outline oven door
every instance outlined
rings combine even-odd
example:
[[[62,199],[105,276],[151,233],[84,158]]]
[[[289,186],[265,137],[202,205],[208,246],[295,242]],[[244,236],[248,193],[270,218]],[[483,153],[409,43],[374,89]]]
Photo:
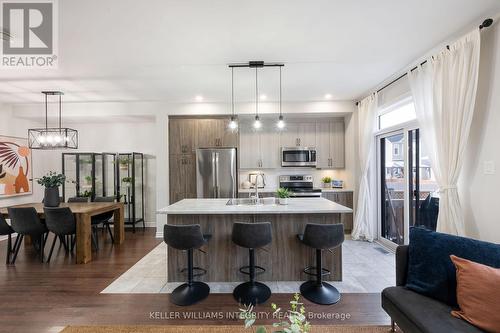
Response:
[[[282,167],[316,167],[316,152],[314,149],[306,148],[282,148],[281,155]]]

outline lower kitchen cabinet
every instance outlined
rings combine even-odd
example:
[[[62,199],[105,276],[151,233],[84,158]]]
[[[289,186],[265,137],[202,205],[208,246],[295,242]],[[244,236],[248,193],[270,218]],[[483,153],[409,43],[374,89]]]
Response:
[[[326,192],[326,191],[322,193],[322,197],[339,204],[347,207],[353,209],[353,191],[339,192]],[[341,222],[344,226],[345,233],[351,233],[353,228],[353,212],[348,214],[341,214]]]
[[[170,176],[169,180],[170,194],[170,205],[185,198],[196,198],[196,173],[195,154],[180,154],[178,155],[170,155],[169,160]]]

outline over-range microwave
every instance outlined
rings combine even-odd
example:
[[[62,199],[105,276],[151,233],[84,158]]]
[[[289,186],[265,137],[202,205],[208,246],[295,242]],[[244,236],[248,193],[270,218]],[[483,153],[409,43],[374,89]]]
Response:
[[[308,147],[291,147],[287,148],[283,147],[281,150],[281,167],[316,167],[317,163],[316,156],[316,149]]]

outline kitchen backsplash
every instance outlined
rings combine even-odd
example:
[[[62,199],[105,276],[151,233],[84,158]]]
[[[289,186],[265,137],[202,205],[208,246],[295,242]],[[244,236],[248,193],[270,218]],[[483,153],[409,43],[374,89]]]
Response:
[[[346,170],[322,170],[302,168],[288,168],[286,169],[268,169],[260,170],[260,172],[264,173],[266,182],[266,188],[274,189],[278,187],[278,179],[280,175],[313,175],[314,187],[318,188],[322,188],[321,179],[326,176],[331,176],[333,179],[344,180],[344,188],[349,189],[353,189],[352,180],[352,175],[350,171]],[[239,188],[242,188],[242,182],[248,179],[248,174],[251,173],[259,172],[259,170],[240,170],[239,175]]]

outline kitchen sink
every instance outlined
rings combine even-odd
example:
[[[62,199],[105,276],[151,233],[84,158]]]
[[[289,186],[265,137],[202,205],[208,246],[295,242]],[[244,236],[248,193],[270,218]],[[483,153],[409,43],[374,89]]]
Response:
[[[276,198],[272,197],[267,197],[269,198],[258,198],[260,199],[252,198],[239,198],[229,199],[226,205],[232,206],[247,205],[274,205],[278,204],[278,200]]]

